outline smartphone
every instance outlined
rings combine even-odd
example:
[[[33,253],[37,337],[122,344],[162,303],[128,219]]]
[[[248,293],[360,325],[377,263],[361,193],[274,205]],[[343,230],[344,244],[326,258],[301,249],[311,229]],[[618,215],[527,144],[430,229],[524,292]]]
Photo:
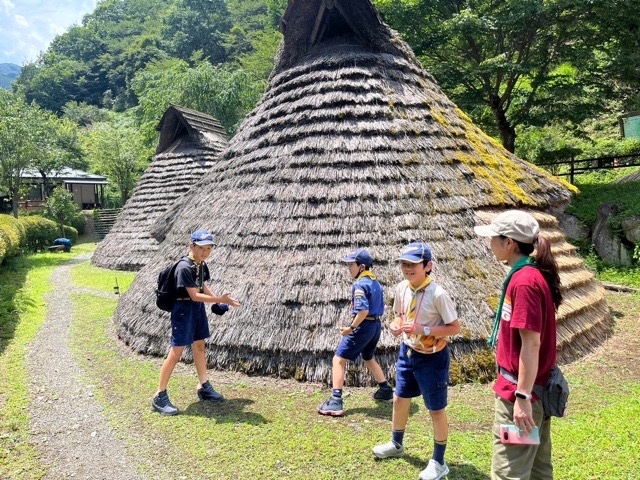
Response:
[[[540,443],[539,430],[538,426],[534,426],[533,430],[529,433],[519,429],[516,425],[510,424],[502,424],[500,427],[500,439],[503,444],[537,445]]]

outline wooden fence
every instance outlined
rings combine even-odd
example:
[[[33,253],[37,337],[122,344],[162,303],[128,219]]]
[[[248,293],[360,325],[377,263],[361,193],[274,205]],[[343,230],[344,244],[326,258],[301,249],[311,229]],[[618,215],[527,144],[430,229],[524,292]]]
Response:
[[[614,156],[585,159],[574,159],[541,163],[536,165],[549,169],[554,175],[561,176],[570,176],[570,183],[574,183],[575,175],[581,173],[592,170],[611,169],[634,166],[640,166],[640,153],[635,154]],[[556,172],[559,167],[569,165],[569,171],[565,172]]]

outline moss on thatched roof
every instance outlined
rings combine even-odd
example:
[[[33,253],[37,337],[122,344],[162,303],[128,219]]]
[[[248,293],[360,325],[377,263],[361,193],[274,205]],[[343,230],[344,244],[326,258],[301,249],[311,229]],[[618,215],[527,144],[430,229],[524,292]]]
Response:
[[[220,123],[211,116],[181,107],[171,106],[164,114],[159,125],[160,135],[158,153],[144,173],[108,235],[103,239],[92,257],[92,263],[100,267],[123,270],[140,270],[158,249],[158,242],[151,233],[151,227],[157,221],[164,222],[167,218],[166,213],[173,202],[178,200],[188,192],[214,163],[228,144],[224,131]]]
[[[563,359],[584,353],[597,344],[608,327],[608,314],[602,290],[565,240],[553,213],[562,211],[572,195],[566,184],[504,150],[499,144],[482,132],[446,97],[396,34],[380,22],[369,0],[291,0],[285,18],[284,43],[265,95],[240,127],[221,160],[211,167],[197,191],[193,190],[172,210],[171,225],[156,227],[164,242],[118,305],[116,316],[120,337],[136,351],[165,355],[170,336],[168,315],[155,308],[153,291],[158,271],[186,251],[189,231],[209,227],[217,241],[209,261],[214,292],[232,291],[243,305],[221,317],[210,318],[211,336],[207,341],[207,356],[210,366],[309,380],[329,380],[333,353],[339,339],[337,327],[347,321],[351,279],[339,258],[357,246],[367,247],[376,260],[374,270],[385,287],[386,303],[391,306],[394,286],[402,278],[394,259],[406,243],[419,238],[431,244],[435,259],[434,278],[448,290],[457,304],[463,331],[451,342],[458,378],[484,378],[494,373],[492,354],[485,347],[505,270],[494,259],[486,242],[476,237],[472,228],[508,208],[524,208],[536,216],[558,255],[567,302],[559,311],[559,348]],[[379,347],[378,360],[392,375],[399,342],[385,329]],[[360,364],[348,372],[351,383],[364,383],[373,381]]]

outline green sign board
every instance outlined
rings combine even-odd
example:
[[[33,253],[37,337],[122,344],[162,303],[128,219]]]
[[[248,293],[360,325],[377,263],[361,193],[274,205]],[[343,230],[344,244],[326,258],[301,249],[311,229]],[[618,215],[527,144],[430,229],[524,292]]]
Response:
[[[622,132],[623,137],[628,138],[640,138],[640,113],[636,112],[636,113],[621,117],[620,118],[620,124]]]

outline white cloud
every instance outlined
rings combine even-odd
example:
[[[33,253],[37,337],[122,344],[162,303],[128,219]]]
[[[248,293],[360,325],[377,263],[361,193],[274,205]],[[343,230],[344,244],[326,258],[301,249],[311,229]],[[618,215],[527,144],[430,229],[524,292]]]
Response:
[[[17,25],[23,28],[27,28],[31,25],[30,24],[26,18],[21,15],[18,14],[14,15],[14,19]]]
[[[0,48],[0,63],[7,62],[21,64],[35,60],[40,52],[44,51],[55,36],[63,34],[72,25],[81,23],[83,16],[93,11],[97,0],[0,0],[0,12],[5,11],[6,15],[0,14],[0,45],[5,48]]]
[[[10,12],[11,9],[12,11],[15,7],[15,5],[9,0],[0,0],[0,2],[2,5],[6,13],[9,14]]]

